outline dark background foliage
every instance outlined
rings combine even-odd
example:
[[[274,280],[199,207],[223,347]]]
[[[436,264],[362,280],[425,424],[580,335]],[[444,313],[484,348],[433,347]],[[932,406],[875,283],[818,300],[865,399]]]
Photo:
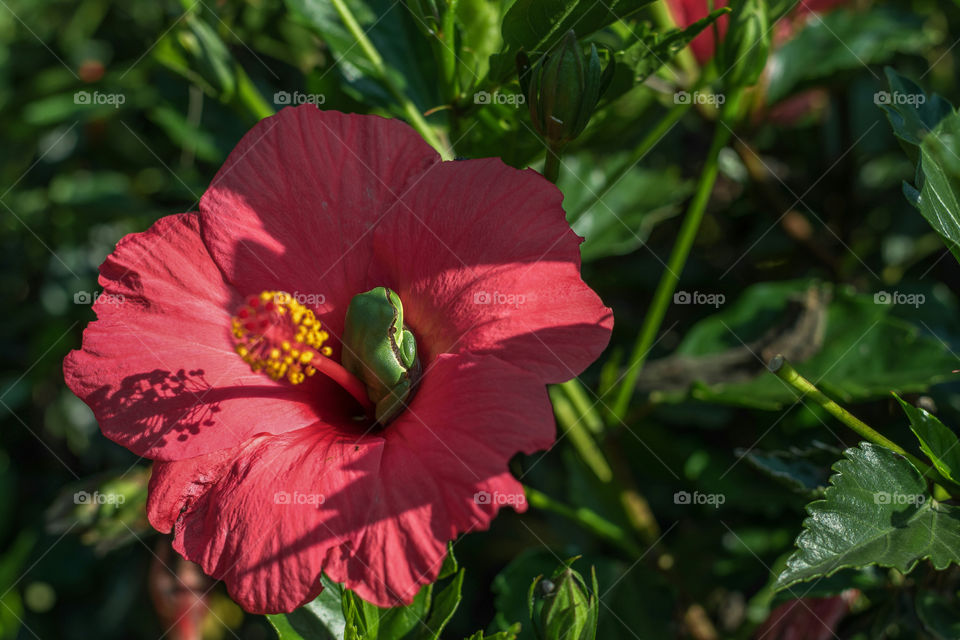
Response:
[[[698,605],[725,637],[747,637],[772,607],[771,580],[799,533],[806,497],[761,475],[738,451],[811,450],[808,483],[821,487],[840,450],[858,441],[822,411],[795,403],[751,356],[735,368],[706,359],[659,361],[680,353],[693,357],[751,345],[777,326],[780,337],[813,348],[812,374],[864,419],[899,441],[908,440],[908,423],[887,391],[898,388],[915,404],[929,382],[943,381],[922,399],[949,425],[960,425],[960,395],[950,376],[960,350],[959,266],[900,190],[915,173],[873,96],[887,87],[884,64],[955,101],[957,6],[951,2],[877,2],[813,35],[802,33],[776,53],[779,72],[721,156],[721,174],[679,289],[721,303],[671,305],[628,418],[595,436],[614,477],[606,482],[568,437],[548,453],[515,462],[525,482],[568,504],[585,507],[635,534],[645,553],[637,558],[555,514],[535,509],[520,517],[506,510],[489,532],[471,534],[456,545],[467,574],[463,605],[449,628],[451,638],[526,618],[524,599],[530,580],[572,555],[585,554],[580,566],[596,565],[603,599],[600,638],[661,638],[690,633],[690,614]],[[325,3],[294,0],[119,2],[107,0],[0,0],[0,289],[5,310],[0,320],[0,638],[158,638],[166,629],[149,592],[171,560],[167,541],[147,526],[142,511],[148,463],[102,437],[90,411],[62,384],[61,359],[79,343],[97,285],[97,267],[124,234],[143,230],[162,215],[192,210],[215,172],[246,129],[275,109],[275,92],[323,94],[325,109],[397,115],[391,95],[364,74],[364,64]],[[643,87],[623,87],[603,100],[589,130],[568,149],[560,181],[575,228],[585,237],[583,276],[615,311],[616,327],[609,352],[583,378],[593,390],[602,384],[604,366],[628,353],[678,230],[681,211],[703,162],[714,123],[693,108],[636,165],[630,153],[673,105],[662,74]],[[883,569],[844,573],[795,594],[816,595],[860,585],[868,599],[846,622],[842,637],[918,637],[920,624],[907,601],[931,580],[957,588],[957,576],[921,568],[891,582]],[[466,80],[459,103],[428,118],[449,127],[458,157],[500,156],[513,166],[540,165],[544,150],[522,107],[473,104]],[[366,26],[382,18],[370,33],[407,95],[422,112],[447,103],[432,51],[409,6],[373,1],[356,4]],[[210,594],[207,638],[272,638],[264,618],[243,614],[217,585]],[[108,486],[128,496],[117,512],[94,513],[74,505],[73,493]],[[872,295],[882,291],[924,295],[924,304],[878,308]],[[800,116],[790,119],[771,104],[816,86]],[[829,316],[822,342],[794,326],[804,311]],[[676,504],[678,490],[724,495],[721,506]],[[629,43],[632,31],[616,25],[593,36],[597,42]],[[123,97],[120,105],[78,103],[77,91]],[[652,20],[646,9],[626,22],[635,28]],[[689,386],[706,378],[728,384]]]

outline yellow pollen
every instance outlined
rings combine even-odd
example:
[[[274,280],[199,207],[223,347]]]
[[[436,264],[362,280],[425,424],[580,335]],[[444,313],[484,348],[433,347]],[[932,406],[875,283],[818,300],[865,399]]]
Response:
[[[263,372],[274,380],[286,380],[293,384],[299,384],[316,373],[316,369],[308,364],[315,358],[332,355],[332,348],[323,345],[329,337],[312,311],[287,293],[278,291],[263,291],[257,296],[250,296],[231,321],[231,332],[236,341],[235,352],[256,372]]]

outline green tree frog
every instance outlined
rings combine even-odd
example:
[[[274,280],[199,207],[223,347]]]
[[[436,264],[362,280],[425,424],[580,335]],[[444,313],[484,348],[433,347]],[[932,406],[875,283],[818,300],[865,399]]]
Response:
[[[354,296],[348,307],[342,341],[343,346],[342,365],[366,384],[369,399],[375,404],[375,416],[380,425],[385,425],[401,411],[420,375],[421,367],[414,335],[404,326],[402,301],[395,292],[385,287],[377,287],[369,291]]]

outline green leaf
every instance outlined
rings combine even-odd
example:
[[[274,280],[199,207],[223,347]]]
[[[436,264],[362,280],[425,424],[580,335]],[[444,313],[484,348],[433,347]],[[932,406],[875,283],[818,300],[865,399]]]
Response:
[[[680,206],[691,190],[691,183],[684,180],[676,168],[657,170],[632,167],[617,181],[610,184],[609,176],[629,161],[625,156],[599,157],[584,153],[563,157],[565,168],[557,184],[564,194],[564,207],[568,212],[567,218],[576,233],[586,238],[581,247],[581,256],[585,262],[608,256],[628,253],[640,247],[656,225],[677,215],[681,211]]]
[[[960,261],[960,154],[960,114],[952,113],[941,121],[921,142],[921,161],[918,175],[922,173],[922,183],[919,196],[919,209],[921,213],[940,236],[956,258]]]
[[[633,71],[635,83],[641,83],[671,60],[694,39],[723,15],[730,12],[729,7],[723,7],[682,29],[674,29],[662,34],[649,29],[640,32],[637,41],[630,45],[616,56],[617,63],[625,65]]]
[[[859,447],[847,449],[843,458],[834,465],[834,475],[823,499],[810,503],[807,508],[809,516],[796,542],[797,548],[777,580],[776,587],[779,591],[800,582],[831,575],[844,568],[861,567],[875,564],[895,568],[904,573],[909,573],[920,560],[929,559],[936,569],[943,570],[960,559],[960,508],[936,502],[928,495],[925,481],[910,462],[882,446],[862,442]]]
[[[152,52],[154,58],[172,70],[182,75],[202,88],[210,94],[225,102],[232,98],[236,89],[235,63],[229,49],[212,27],[196,14],[187,12],[181,24],[177,24],[161,38]]]
[[[889,91],[875,94],[890,123],[894,133],[902,143],[907,153],[915,164],[919,162],[920,146],[923,139],[931,131],[946,117],[954,112],[953,106],[946,100],[937,94],[927,95],[917,84],[888,67],[885,71],[889,85]]]
[[[456,19],[461,30],[459,41],[458,56],[461,68],[461,85],[469,94],[487,74],[489,70],[490,58],[500,47],[502,43],[500,32],[501,17],[500,4],[483,0],[459,0],[456,6]]]
[[[461,593],[465,574],[465,569],[460,569],[455,575],[450,583],[445,586],[436,596],[429,618],[426,622],[429,633],[426,637],[432,640],[439,640],[442,632],[456,611],[462,599]]]
[[[465,640],[515,640],[522,629],[520,623],[516,623],[511,626],[509,630],[497,632],[490,635],[485,635],[483,631],[478,631]]]
[[[725,86],[731,89],[751,86],[755,84],[765,69],[771,46],[771,36],[770,19],[766,0],[731,0],[732,13],[727,32],[721,43],[718,59],[721,63],[721,73]]]
[[[437,577],[437,581],[447,578],[455,574],[459,570],[459,565],[454,554],[452,541],[448,541],[447,546],[447,554],[443,562],[439,573]]]
[[[834,289],[804,281],[759,283],[750,287],[733,303],[722,303],[721,308],[692,327],[672,356],[649,362],[638,381],[639,389],[656,393],[662,402],[677,402],[691,397],[703,401],[772,410],[797,402],[800,394],[765,370],[765,359],[783,352],[800,373],[842,402],[885,396],[892,390],[917,393],[950,376],[957,360],[939,340],[929,336],[915,325],[895,315],[905,308],[878,302],[874,295],[857,293],[846,287]]]
[[[364,616],[367,626],[367,637],[385,640],[392,640],[402,638],[419,628],[426,619],[431,606],[433,584],[428,584],[421,589],[410,605],[387,608],[380,608],[362,600]]]
[[[823,80],[836,80],[840,71],[860,72],[864,66],[885,62],[898,53],[923,53],[936,37],[923,26],[924,18],[916,14],[884,7],[863,11],[841,8],[822,15],[813,14],[802,29],[772,54],[767,95],[768,103],[775,103],[802,88]]]
[[[270,614],[266,616],[276,631],[280,640],[337,640],[344,637],[345,622],[341,602],[343,590],[340,585],[329,580],[325,574],[322,578],[323,590],[316,599],[288,614]]]
[[[937,640],[954,640],[960,637],[960,618],[958,614],[956,598],[952,602],[940,594],[922,590],[916,597],[916,610],[919,618],[928,632]]]
[[[956,483],[960,477],[960,441],[956,435],[937,418],[923,409],[915,407],[894,394],[910,421],[912,430],[920,442],[921,448],[944,478]]]
[[[783,483],[795,491],[808,494],[822,494],[828,484],[830,465],[841,452],[837,448],[815,441],[811,446],[803,449],[792,448],[788,451],[775,451],[767,452],[756,450],[748,451],[738,450],[737,455],[744,458],[755,468],[766,475]]]
[[[423,112],[440,104],[439,85],[435,80],[439,76],[429,44],[417,29],[409,10],[403,4],[385,0],[345,0],[360,26],[379,53],[393,83]],[[376,79],[380,74],[344,26],[339,14],[328,0],[286,0],[287,5],[298,19],[321,37],[331,52],[331,64],[343,78],[342,85],[354,98],[379,106],[392,108],[396,106],[394,99]]]
[[[567,31],[574,29],[579,39],[627,17],[654,0],[613,0],[602,2],[591,0],[516,0],[504,16],[501,31],[504,47],[501,52],[491,57],[490,66],[490,78],[497,84],[507,81],[516,71],[515,59],[518,52],[525,51],[532,59],[545,52],[560,40]]]

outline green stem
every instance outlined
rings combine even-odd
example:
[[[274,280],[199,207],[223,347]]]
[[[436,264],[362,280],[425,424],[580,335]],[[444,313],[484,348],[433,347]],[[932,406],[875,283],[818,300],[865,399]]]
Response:
[[[559,385],[565,392],[577,413],[591,432],[598,435],[602,432],[603,426],[603,420],[596,407],[599,403],[594,401],[589,397],[583,385],[576,377]]]
[[[552,512],[571,520],[588,531],[617,546],[635,558],[643,557],[643,552],[623,529],[607,520],[591,510],[584,507],[574,508],[554,500],[545,494],[531,487],[524,485],[527,501],[534,508]]]
[[[560,156],[561,150],[558,148],[551,145],[548,146],[545,161],[543,175],[552,183],[556,184],[559,177],[560,165]]]
[[[650,350],[654,343],[698,231],[717,177],[719,154],[731,136],[732,130],[725,122],[727,115],[736,113],[742,93],[736,90],[725,104],[723,113],[717,124],[704,167],[700,175],[695,192],[686,213],[665,270],[662,275],[637,339],[622,382],[617,392],[611,411],[612,422],[620,421],[626,412],[633,394],[639,374]]]
[[[555,415],[563,434],[567,436],[580,458],[594,473],[601,482],[608,483],[613,479],[613,473],[608,462],[584,422],[584,416],[578,412],[574,404],[564,392],[561,386],[551,386],[548,390],[553,406]]]
[[[928,466],[899,445],[884,436],[839,405],[823,393],[811,382],[798,373],[783,356],[778,354],[771,359],[768,365],[769,370],[792,387],[818,404],[848,427],[867,440],[885,447],[905,457],[925,475],[930,470]]]
[[[378,76],[378,80],[383,84],[399,103],[404,115],[410,123],[430,145],[435,148],[444,160],[452,160],[453,156],[450,149],[441,140],[437,133],[426,121],[423,115],[416,106],[396,85],[391,79],[381,56],[343,0],[330,0],[347,29],[356,40],[365,56],[373,66]]]
[[[442,66],[448,90],[448,98],[451,103],[458,97],[457,74],[456,38],[455,16],[459,0],[450,0],[445,10],[442,25],[442,39],[438,40],[442,48],[441,53]]]

